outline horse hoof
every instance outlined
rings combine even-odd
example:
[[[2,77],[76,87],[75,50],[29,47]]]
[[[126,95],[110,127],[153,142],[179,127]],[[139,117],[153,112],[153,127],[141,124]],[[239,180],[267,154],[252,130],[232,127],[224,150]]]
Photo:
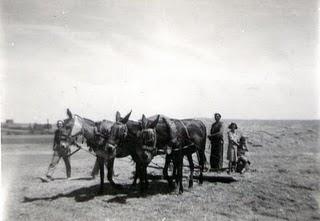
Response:
[[[145,194],[146,191],[145,188],[141,187],[140,188],[140,194]]]
[[[147,194],[145,190],[140,190],[140,197],[146,197],[147,195]]]
[[[176,186],[175,185],[175,184],[171,182],[170,181],[168,185],[170,190],[174,190]]]
[[[112,187],[119,190],[123,189],[122,185],[118,184],[112,184]]]

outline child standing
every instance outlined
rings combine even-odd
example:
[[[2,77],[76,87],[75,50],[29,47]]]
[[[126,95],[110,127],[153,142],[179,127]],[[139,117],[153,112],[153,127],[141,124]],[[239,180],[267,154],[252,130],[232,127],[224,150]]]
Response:
[[[236,123],[231,123],[228,128],[231,130],[229,131],[228,132],[228,145],[227,156],[227,160],[229,160],[228,173],[233,172],[235,168],[237,160],[237,149],[239,146],[239,135],[236,130],[238,128]]]

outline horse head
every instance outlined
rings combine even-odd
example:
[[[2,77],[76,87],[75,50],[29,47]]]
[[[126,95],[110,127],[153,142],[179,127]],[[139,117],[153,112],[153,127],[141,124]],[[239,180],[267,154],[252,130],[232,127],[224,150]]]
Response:
[[[157,153],[157,146],[156,148],[157,138],[156,127],[159,121],[160,115],[157,116],[155,120],[151,121],[147,121],[149,120],[144,116],[146,115],[142,115],[141,124],[141,130],[137,135],[137,136],[139,140],[140,148],[137,148],[137,154],[141,162],[145,163],[146,164],[150,163],[153,158]]]
[[[105,144],[105,137],[100,136],[96,136],[96,123],[88,119],[80,117],[79,115],[73,114],[72,113],[68,108],[67,110],[67,114],[68,118],[64,120],[63,119],[64,125],[63,124],[64,131],[64,135],[69,138],[67,139],[68,143],[68,146],[72,145],[76,141],[79,136],[82,136],[86,138],[87,142],[93,143],[92,148],[96,151],[99,147],[103,147]]]
[[[68,118],[64,120],[63,119],[64,125],[65,131],[66,131],[68,136],[71,137],[75,137],[79,135],[83,132],[83,119],[79,116],[71,113],[71,112],[68,108],[67,110],[67,114]]]
[[[113,124],[110,129],[110,133],[106,142],[106,146],[112,151],[115,151],[118,146],[126,139],[128,133],[128,129],[127,125],[126,125],[128,121],[131,114],[131,110],[124,118],[122,118],[120,113],[117,110],[116,116],[116,120]]]

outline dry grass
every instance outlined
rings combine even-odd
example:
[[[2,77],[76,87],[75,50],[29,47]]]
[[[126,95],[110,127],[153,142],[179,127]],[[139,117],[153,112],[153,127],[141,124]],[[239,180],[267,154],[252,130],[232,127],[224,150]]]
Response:
[[[55,174],[56,180],[49,183],[42,183],[37,177],[42,176],[45,172],[51,157],[51,148],[50,137],[18,137],[2,139],[2,168],[3,184],[7,191],[6,210],[6,220],[13,220],[276,220],[320,220],[319,207],[317,200],[320,196],[319,191],[319,122],[315,121],[236,121],[244,134],[249,137],[250,158],[252,163],[251,171],[243,175],[233,175],[239,181],[228,183],[218,182],[217,178],[206,181],[201,186],[195,183],[193,189],[187,189],[183,195],[177,195],[175,191],[169,192],[165,180],[152,180],[148,193],[141,196],[137,189],[130,189],[131,178],[134,167],[128,158],[116,160],[115,170],[116,176],[115,181],[123,185],[124,189],[114,189],[106,183],[105,194],[101,196],[96,195],[99,180],[87,180],[95,159],[90,155],[84,152],[80,152],[73,156],[72,162],[74,180],[66,180],[63,162],[61,162]],[[208,177],[226,176],[226,174],[207,173]],[[158,170],[150,169],[148,173],[159,174]],[[157,163],[163,163],[161,158],[156,158]],[[185,187],[189,183],[185,180]]]

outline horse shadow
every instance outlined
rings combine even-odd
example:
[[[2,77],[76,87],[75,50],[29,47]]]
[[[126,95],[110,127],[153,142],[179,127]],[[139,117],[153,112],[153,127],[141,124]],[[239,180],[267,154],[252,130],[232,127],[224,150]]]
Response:
[[[237,182],[238,180],[233,177],[234,176],[228,175],[221,175],[223,174],[215,175],[208,175],[204,174],[202,178],[203,180],[204,181],[212,183],[228,183]],[[160,180],[164,179],[162,175],[154,175],[148,174],[148,179],[156,180]],[[192,177],[196,180],[199,180],[200,176],[198,175],[194,175],[194,177]],[[188,179],[188,177],[187,176],[183,176],[183,178]]]
[[[94,199],[95,197],[99,197],[108,195],[110,196],[114,196],[113,198],[102,201],[109,203],[114,203],[125,204],[128,198],[144,198],[152,195],[161,194],[167,194],[171,193],[176,190],[173,188],[169,188],[167,181],[163,180],[163,176],[159,175],[154,175],[148,174],[148,177],[151,181],[148,188],[145,192],[141,192],[139,188],[139,184],[133,187],[131,184],[125,184],[121,185],[113,186],[109,183],[104,183],[104,189],[103,194],[99,193],[100,184],[96,184],[92,186],[79,188],[67,193],[60,193],[52,196],[40,197],[29,197],[25,196],[21,202],[26,203],[37,201],[51,201],[56,200],[62,198],[73,198],[77,202],[85,202]],[[230,176],[212,176],[204,175],[203,178],[204,181],[215,183],[217,182],[226,183],[236,182],[237,180]],[[199,176],[194,176],[194,179],[199,179]]]
[[[109,203],[122,203],[120,204],[126,203],[126,200],[130,198],[142,198],[153,195],[160,194],[167,194],[173,191],[168,188],[167,182],[159,180],[154,180],[149,183],[149,188],[144,192],[140,192],[139,185],[133,186],[130,184],[117,185],[116,187],[111,185],[110,183],[105,183],[103,193],[99,193],[100,183],[92,186],[79,188],[67,193],[60,193],[52,196],[38,197],[30,197],[24,196],[22,202],[27,203],[37,201],[51,201],[56,200],[62,198],[73,198],[77,202],[84,202],[89,201],[97,197],[106,196],[116,196],[108,200],[102,200]]]
[[[88,176],[90,177],[80,177],[72,178],[69,180],[74,181],[88,181],[93,180],[92,176]]]

